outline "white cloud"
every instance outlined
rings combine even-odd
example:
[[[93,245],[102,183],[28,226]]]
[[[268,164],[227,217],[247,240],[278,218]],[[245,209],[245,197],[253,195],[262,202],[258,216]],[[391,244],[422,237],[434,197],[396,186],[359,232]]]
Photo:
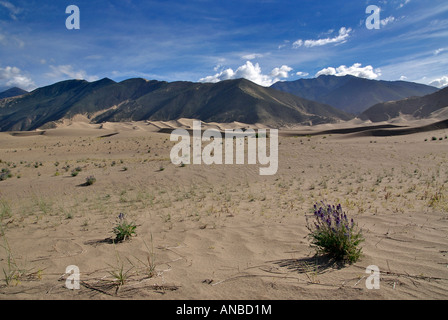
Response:
[[[391,16],[390,16],[386,18],[381,20],[380,22],[382,26],[386,26],[386,25],[395,21],[396,19],[395,17]]]
[[[402,75],[400,78],[401,81],[403,81],[407,80],[407,77]]]
[[[410,0],[405,0],[402,4],[401,2],[398,8],[402,8],[403,7],[412,1]]]
[[[234,71],[233,69],[229,68],[222,71],[212,76],[208,76],[200,79],[199,82],[209,82],[216,83],[223,80],[235,79],[244,78],[262,86],[269,86],[283,78],[287,78],[292,70],[289,66],[284,65],[278,68],[274,68],[269,74],[263,74],[260,67],[258,63],[254,64],[248,60],[245,64],[239,67]]]
[[[284,40],[283,44],[280,44],[278,47],[278,49],[281,49],[287,46],[290,42],[289,40]]]
[[[48,77],[62,79],[66,79],[67,77],[73,79],[77,79],[91,81],[95,81],[99,79],[97,76],[90,76],[83,70],[75,71],[71,65],[63,65],[55,66],[51,65],[52,72],[50,72],[46,74]]]
[[[313,40],[307,40],[303,41],[301,38],[293,43],[293,48],[298,48],[302,46],[302,45],[308,48],[318,46],[323,46],[325,45],[335,43],[333,44],[345,43],[348,39],[352,30],[351,28],[341,27],[338,35],[332,38],[328,38]]]
[[[270,74],[270,77],[275,78],[286,78],[289,76],[289,72],[292,71],[292,68],[285,65],[284,65],[279,68],[277,67],[272,70]]]
[[[21,70],[16,67],[7,66],[6,68],[0,68],[0,86],[9,87],[17,87],[21,88],[25,90],[30,90],[36,87],[32,79],[22,74]]]
[[[434,55],[437,55],[446,50],[445,48],[440,48],[434,51]]]
[[[310,74],[306,72],[302,72],[300,71],[296,73],[297,76],[301,76],[305,77],[309,75]]]
[[[448,76],[443,76],[442,78],[436,79],[429,83],[429,85],[434,86],[438,88],[443,88],[447,86],[448,86]]]
[[[321,70],[316,73],[316,77],[320,76],[321,75],[337,75],[336,69],[332,67],[327,67],[329,68],[325,68]]]
[[[0,1],[0,5],[4,7],[9,10],[9,14],[10,16],[13,20],[17,20],[17,15],[21,13],[22,11],[22,9],[17,7],[11,3],[7,1]]]
[[[298,48],[302,46],[303,44],[303,40],[300,39],[296,41],[293,43],[293,48]]]
[[[252,54],[248,54],[241,57],[242,59],[247,60],[252,60],[254,59],[263,57],[263,55],[262,54],[258,54],[254,53]]]
[[[325,68],[316,73],[316,77],[323,75],[328,75],[341,76],[350,75],[362,78],[371,79],[375,79],[381,76],[381,69],[375,69],[370,65],[362,67],[360,63],[356,63],[349,67],[342,65],[336,68],[332,67]]]

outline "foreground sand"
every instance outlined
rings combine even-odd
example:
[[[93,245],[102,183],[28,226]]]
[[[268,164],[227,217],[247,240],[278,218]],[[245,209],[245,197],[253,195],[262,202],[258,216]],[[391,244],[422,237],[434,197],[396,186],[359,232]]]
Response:
[[[0,168],[9,168],[13,176],[0,183],[0,217],[1,227],[0,268],[12,277],[6,286],[4,273],[0,277],[0,299],[378,299],[448,299],[448,149],[447,130],[392,137],[360,137],[354,134],[305,137],[281,136],[279,140],[279,170],[275,176],[259,176],[259,165],[188,165],[181,167],[171,164],[169,154],[174,142],[170,142],[168,134],[157,133],[158,128],[171,125],[141,123],[93,125],[75,123],[38,135],[14,135],[0,132]],[[349,216],[356,220],[364,232],[363,258],[355,264],[341,268],[315,256],[307,238],[306,217],[314,203],[322,200],[341,204]],[[120,213],[137,224],[137,236],[127,241],[113,245],[113,229]],[[70,265],[78,266],[81,273],[81,290],[67,290],[65,268]],[[380,290],[367,290],[365,267],[374,264],[381,270]],[[125,284],[118,287],[112,274],[121,271],[127,275]],[[83,186],[86,177],[93,175],[97,181],[92,186]],[[77,166],[82,170],[75,178],[70,174]],[[432,135],[443,140],[431,141]],[[152,274],[147,270],[155,265]]]

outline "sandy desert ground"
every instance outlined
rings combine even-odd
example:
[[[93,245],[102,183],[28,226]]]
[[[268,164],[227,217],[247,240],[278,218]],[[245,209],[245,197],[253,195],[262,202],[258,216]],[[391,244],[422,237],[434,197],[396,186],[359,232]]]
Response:
[[[0,133],[0,169],[10,170],[10,177],[0,183],[0,269],[0,299],[448,299],[448,130],[387,137],[377,137],[355,133],[316,135],[310,133],[338,126],[324,126],[284,131],[279,138],[279,169],[275,176],[259,176],[259,165],[196,165],[174,166],[170,160],[170,151],[175,142],[171,142],[169,134],[156,132],[161,128],[188,126],[188,120],[168,123],[149,123],[145,122],[93,125],[78,120],[38,134]],[[323,200],[335,204],[340,203],[347,214],[355,219],[364,234],[363,257],[356,263],[342,267],[316,256],[307,236],[306,218],[314,203]],[[113,231],[120,213],[137,225],[135,238],[115,244]],[[70,264],[79,267],[81,284],[80,290],[70,290],[65,287],[66,269]],[[381,272],[380,289],[366,289],[366,268],[376,264]],[[87,176],[95,176],[96,184],[83,186]],[[119,286],[116,275],[121,273],[125,276],[124,284]],[[77,177],[70,174],[75,168],[80,168]],[[207,124],[208,127],[225,128],[219,124]],[[297,137],[298,132],[311,134]]]

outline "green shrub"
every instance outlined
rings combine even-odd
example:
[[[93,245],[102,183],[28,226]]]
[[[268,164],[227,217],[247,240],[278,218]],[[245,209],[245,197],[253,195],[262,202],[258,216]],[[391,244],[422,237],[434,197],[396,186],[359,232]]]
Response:
[[[116,236],[115,241],[120,242],[125,240],[128,239],[136,234],[136,226],[133,222],[129,223],[124,219],[124,215],[120,214],[119,218],[120,220],[118,224],[113,229],[113,231]]]
[[[358,246],[365,240],[353,219],[349,221],[340,204],[336,206],[323,203],[314,205],[314,225],[306,224],[310,232],[309,236],[313,245],[316,249],[317,253],[330,255],[330,257],[340,261],[352,263],[356,262],[361,257],[362,249]]]
[[[0,177],[0,181],[3,181],[7,179],[12,177],[12,175],[9,169],[8,168],[4,168],[1,170]]]
[[[90,176],[86,178],[86,180],[85,185],[88,186],[89,186],[95,183],[96,182],[96,178],[94,176]]]

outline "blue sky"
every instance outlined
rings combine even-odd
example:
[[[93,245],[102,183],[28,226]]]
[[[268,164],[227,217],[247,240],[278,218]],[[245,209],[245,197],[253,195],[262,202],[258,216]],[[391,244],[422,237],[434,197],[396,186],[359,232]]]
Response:
[[[244,77],[266,87],[279,80],[293,80],[327,74],[339,75],[350,74],[376,80],[407,80],[441,87],[448,84],[448,0],[347,0],[343,1],[291,0],[276,1],[272,0],[220,0],[146,1],[128,0],[94,1],[0,0],[0,88],[18,86],[29,90],[67,79],[84,79],[91,81],[107,77],[117,81],[135,77],[168,81],[201,81],[216,82],[221,80]],[[66,19],[70,16],[65,12],[68,5],[77,5],[80,11],[80,30],[66,29]],[[368,29],[365,23],[369,15],[365,10],[370,4],[380,7],[380,29]]]

